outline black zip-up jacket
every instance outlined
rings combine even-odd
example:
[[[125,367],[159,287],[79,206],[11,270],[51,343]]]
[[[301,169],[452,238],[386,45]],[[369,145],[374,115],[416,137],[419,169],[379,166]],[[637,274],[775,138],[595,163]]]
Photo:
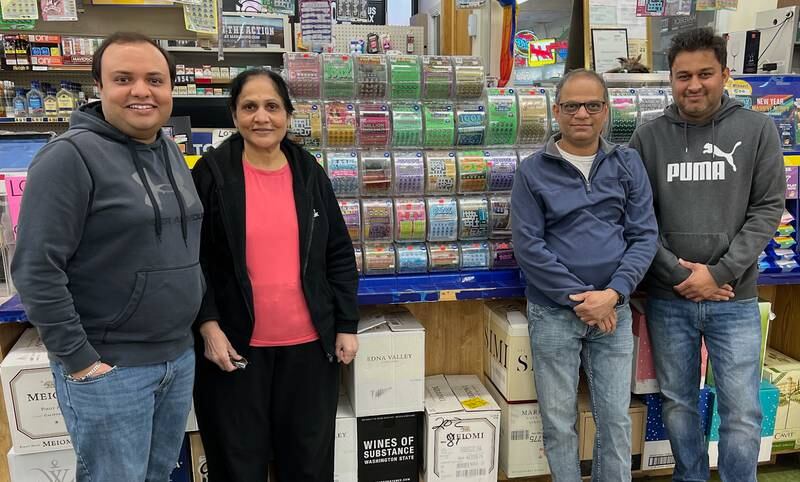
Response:
[[[239,134],[235,134],[200,159],[193,170],[193,177],[205,211],[201,236],[200,261],[208,286],[196,322],[196,327],[207,321],[216,320],[236,351],[246,356],[254,326],[253,294],[245,258],[245,189],[242,159],[244,140]],[[329,179],[312,155],[285,138],[280,147],[287,159],[292,173],[300,246],[301,283],[312,321],[319,335],[321,344],[330,361],[335,361],[335,339],[337,333],[356,333],[359,317],[357,301],[358,277],[352,243]]]

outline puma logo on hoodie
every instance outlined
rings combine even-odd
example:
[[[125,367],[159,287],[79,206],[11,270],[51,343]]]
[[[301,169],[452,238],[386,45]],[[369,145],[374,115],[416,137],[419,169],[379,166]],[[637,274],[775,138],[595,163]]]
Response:
[[[716,145],[709,142],[704,144],[702,152],[703,155],[711,154],[713,159],[718,158],[722,158],[726,161],[711,161],[689,162],[670,163],[666,165],[667,171],[667,182],[680,181],[684,182],[689,181],[713,181],[726,179],[726,163],[731,167],[733,172],[737,171],[736,165],[734,159],[734,154],[737,148],[742,145],[742,141],[737,141],[733,147],[730,153],[724,151]]]

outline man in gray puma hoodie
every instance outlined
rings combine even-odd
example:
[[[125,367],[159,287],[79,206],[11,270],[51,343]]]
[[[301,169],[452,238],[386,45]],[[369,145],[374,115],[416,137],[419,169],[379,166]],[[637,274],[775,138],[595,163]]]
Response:
[[[673,481],[708,481],[709,463],[697,408],[701,336],[705,340],[714,371],[720,415],[719,471],[722,480],[755,482],[762,415],[759,402],[761,330],[756,288],[758,256],[775,233],[784,207],[785,178],[779,136],[774,123],[765,115],[749,110],[723,94],[727,77],[725,41],[710,29],[698,29],[674,36],[668,55],[675,103],[666,108],[665,115],[638,127],[629,144],[642,156],[651,182],[660,235],[657,253],[645,282],[648,292],[647,318],[658,381],[664,398],[663,415],[676,463]]]
[[[187,166],[176,145],[159,131],[172,112],[171,90],[176,68],[166,53],[151,40],[139,34],[115,34],[105,40],[94,56],[93,75],[100,90],[101,102],[90,104],[71,114],[69,130],[43,147],[29,169],[19,220],[17,246],[11,273],[31,323],[37,328],[50,356],[57,398],[78,458],[77,481],[165,481],[176,464],[191,403],[194,372],[193,338],[190,329],[201,303],[205,287],[199,263],[199,238],[203,209]]]

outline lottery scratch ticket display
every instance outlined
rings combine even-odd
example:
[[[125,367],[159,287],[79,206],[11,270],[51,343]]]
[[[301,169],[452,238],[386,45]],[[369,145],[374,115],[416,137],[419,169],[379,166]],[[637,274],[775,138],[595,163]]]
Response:
[[[548,137],[550,120],[550,112],[546,89],[537,88],[535,89],[526,89],[518,92],[519,124],[518,145],[542,145],[546,143]]]
[[[380,102],[363,102],[357,105],[358,117],[358,137],[360,147],[387,147],[392,137],[390,115],[388,103]]]
[[[322,127],[323,105],[318,102],[308,102],[298,101],[293,103],[294,111],[290,118],[290,123],[288,131],[288,135],[289,139],[300,145],[308,149],[318,148],[322,147]]]
[[[368,275],[390,275],[395,273],[396,269],[396,259],[395,248],[392,243],[372,243],[363,245],[363,254],[364,258],[363,265],[364,273]]]
[[[610,142],[617,143],[627,143],[630,139],[636,127],[637,115],[636,91],[633,89],[609,89],[610,105],[610,129],[607,137]]]
[[[391,154],[389,151],[363,151],[359,153],[361,173],[361,196],[390,196],[392,193],[392,177]]]
[[[488,223],[489,211],[487,198],[483,196],[458,197],[458,207],[459,227],[458,240],[467,240],[484,239],[488,237]]]
[[[394,216],[392,199],[362,199],[362,240],[365,242],[391,242],[393,239],[394,228],[393,224]]]
[[[663,115],[663,112],[667,105],[667,97],[664,89],[643,88],[638,90],[639,104],[639,124],[641,124],[657,118]]]
[[[486,129],[486,107],[483,101],[468,102],[460,103],[456,106],[456,146],[479,146],[484,144]]]
[[[354,245],[354,251],[358,273],[361,274],[363,269],[363,251],[361,245]]]
[[[456,191],[456,155],[455,151],[425,151],[426,177],[426,194],[454,194]]]
[[[520,149],[516,152],[518,152],[519,163],[522,164],[523,162],[534,154],[535,154],[536,150],[532,149]]]
[[[395,241],[402,242],[425,241],[427,225],[426,220],[426,207],[424,198],[411,198],[409,199],[395,199],[394,205],[395,225]]]
[[[429,260],[428,267],[431,272],[446,271],[457,271],[459,268],[459,247],[457,243],[453,242],[447,243],[428,243],[428,254]]]
[[[449,147],[454,145],[454,132],[455,122],[453,105],[450,103],[426,103],[423,105],[424,123],[424,146],[428,148],[436,148]]]
[[[455,73],[455,88],[454,97],[459,100],[480,98],[483,94],[483,90],[486,83],[484,67],[479,57],[453,57],[453,62]]]
[[[456,241],[458,236],[458,209],[456,199],[453,197],[426,198],[428,229],[428,233],[427,237],[428,241]]]
[[[439,56],[422,56],[422,97],[426,100],[446,100],[451,98],[452,94],[452,89],[455,82],[455,76],[453,67],[449,57]]]
[[[420,99],[421,93],[421,80],[422,74],[419,57],[410,55],[389,55],[388,57],[390,68],[390,93],[391,100],[400,100],[407,99],[416,100]]]
[[[327,151],[326,156],[327,172],[333,187],[334,192],[337,198],[344,197],[357,197],[359,192],[359,173],[358,158],[355,151]]]
[[[399,196],[419,196],[424,194],[425,182],[425,171],[424,160],[422,151],[401,152],[394,152],[394,176],[395,194]]]
[[[560,127],[557,120],[556,116],[552,115],[550,117],[550,130],[547,137],[551,137],[560,131]],[[545,88],[546,93],[549,100],[550,111],[552,114],[552,105],[556,104],[555,88]]]
[[[339,199],[338,203],[350,236],[353,243],[359,242],[361,238],[361,212],[360,203],[358,200],[350,199]]]
[[[489,237],[497,239],[502,238],[511,238],[511,199],[509,195],[493,195],[489,197]]]
[[[387,90],[387,61],[386,56],[382,55],[360,54],[355,56],[354,62],[357,97],[361,99],[385,99]]]
[[[394,102],[391,107],[392,123],[393,127],[392,132],[392,147],[408,147],[419,148],[422,144],[423,122],[422,109],[420,104],[416,103],[400,103]]]
[[[325,98],[330,99],[337,99],[347,100],[355,98],[354,68],[352,56],[340,54],[322,54],[323,86],[323,90]]]
[[[498,88],[487,89],[487,130],[486,141],[487,145],[498,146],[510,146],[515,144],[517,140],[518,123],[517,100],[514,89]]]
[[[318,99],[322,97],[321,87],[322,85],[322,76],[320,60],[318,54],[312,53],[306,53],[288,52],[284,54],[284,64],[286,69],[286,73],[290,96],[297,99]]]
[[[307,150],[315,159],[320,166],[327,171],[324,155],[322,151],[311,150]]]
[[[483,151],[460,151],[457,153],[458,175],[458,184],[457,189],[459,193],[469,193],[482,192],[486,191],[487,185],[488,169],[487,160]]]
[[[488,269],[490,255],[488,242],[484,241],[473,242],[465,241],[459,242],[460,258],[460,268],[463,270],[469,270]]]
[[[354,103],[333,101],[325,103],[325,119],[326,147],[332,147],[353,148],[356,144],[357,119],[355,107]]]
[[[515,268],[518,266],[514,254],[512,241],[489,241],[490,253],[490,269],[498,269]]]
[[[488,191],[510,191],[512,187],[518,161],[517,153],[512,150],[493,150],[484,152],[488,169],[487,188]]]
[[[397,272],[401,274],[420,273],[428,272],[428,251],[425,243],[396,243]]]

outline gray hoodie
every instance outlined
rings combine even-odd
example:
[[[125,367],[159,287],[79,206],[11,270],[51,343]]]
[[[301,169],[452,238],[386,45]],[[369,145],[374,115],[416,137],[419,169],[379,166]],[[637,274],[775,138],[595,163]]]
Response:
[[[51,357],[63,363],[66,372],[80,371],[99,359],[111,365],[145,365],[174,359],[194,343],[190,329],[204,294],[204,282],[198,262],[200,229],[203,211],[187,166],[175,144],[160,134],[151,145],[137,143],[104,120],[99,102],[85,106],[72,114],[69,130],[43,147],[29,168],[19,219],[17,248],[12,265],[12,276],[32,325],[36,326]]]
[[[634,133],[629,146],[640,152],[653,188],[655,210],[659,226],[659,248],[646,280],[650,295],[665,298],[679,297],[672,288],[690,276],[690,271],[678,264],[679,259],[706,264],[718,285],[731,284],[738,300],[757,296],[757,257],[774,235],[785,205],[785,177],[782,151],[777,130],[772,120],[760,113],[746,109],[737,101],[724,95],[721,107],[711,120],[701,125],[692,124],[681,118],[676,105],[665,108],[665,115],[642,125]]]

